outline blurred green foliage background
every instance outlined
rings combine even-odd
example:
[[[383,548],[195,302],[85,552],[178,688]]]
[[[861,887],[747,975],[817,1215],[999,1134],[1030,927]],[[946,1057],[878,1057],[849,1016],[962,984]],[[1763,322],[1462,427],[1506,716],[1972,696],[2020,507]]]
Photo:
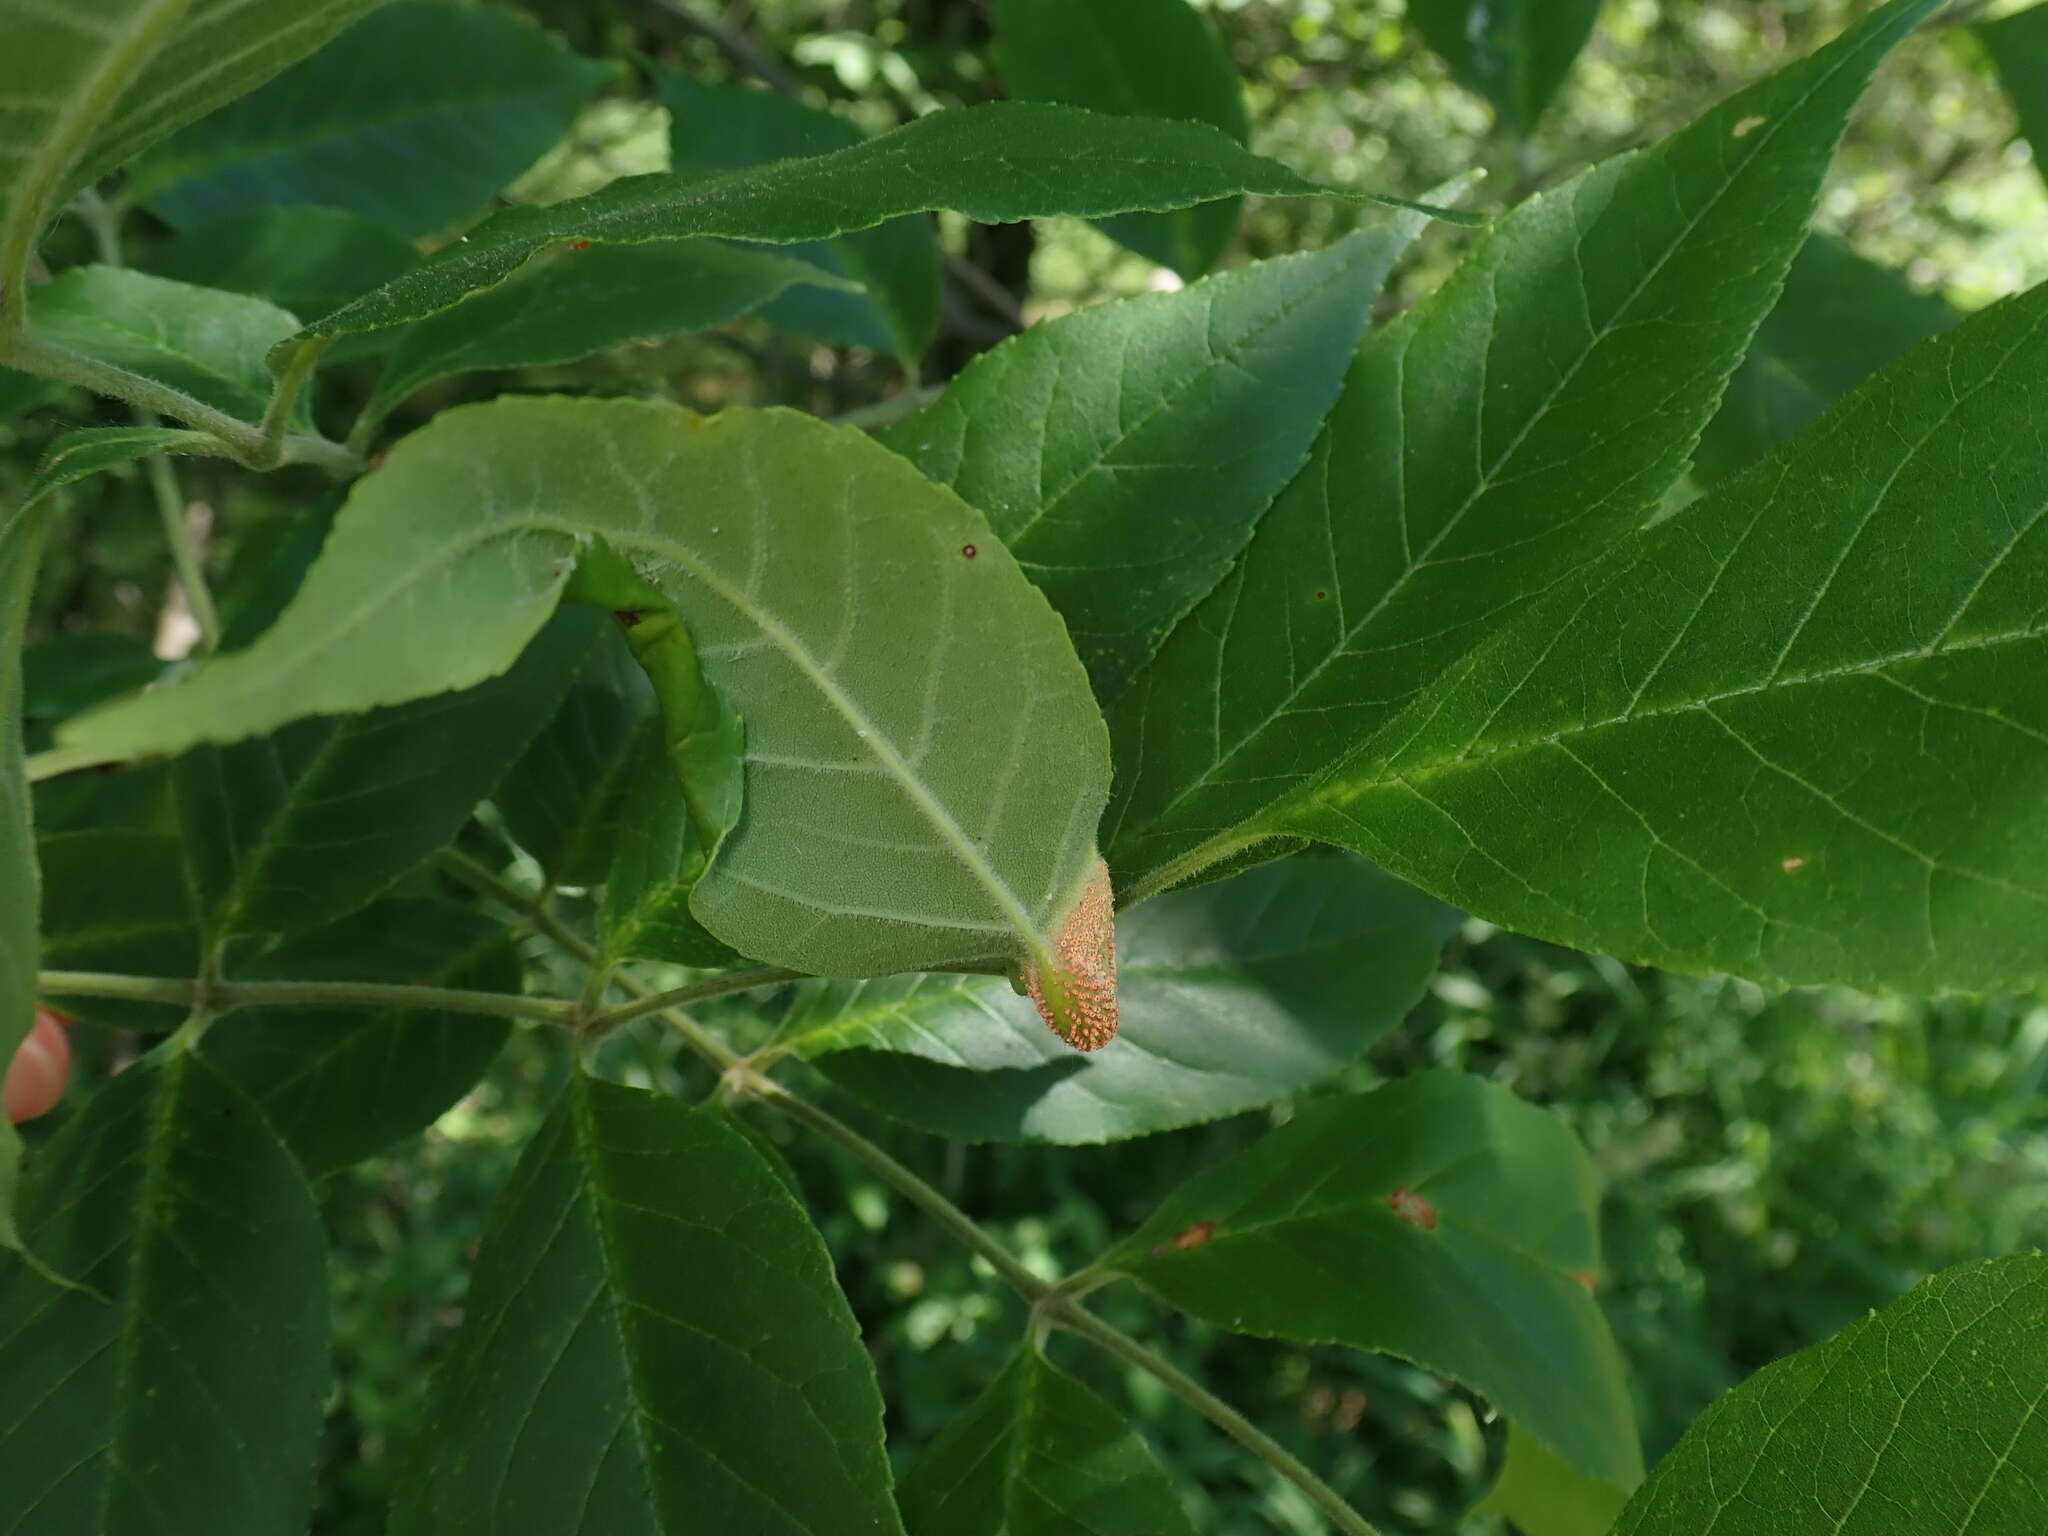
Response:
[[[1489,1075],[1570,1118],[1609,1179],[1602,1300],[1633,1364],[1646,1452],[1657,1456],[1714,1395],[1765,1362],[1824,1336],[1943,1265],[2038,1244],[2048,1232],[2048,1002],[2037,998],[1924,1002],[1815,991],[1770,996],[1743,982],[1651,974],[1468,925],[1425,1002],[1341,1087],[1443,1063]],[[1611,0],[1560,98],[1529,141],[1510,141],[1403,24],[1400,0],[1216,0],[1211,8],[1248,87],[1256,147],[1319,179],[1416,195],[1477,165],[1489,173],[1477,201],[1502,207],[1602,156],[1656,139],[1728,92],[1837,33],[1869,0]],[[369,1536],[421,1402],[426,1371],[460,1313],[467,1264],[493,1199],[562,1066],[555,1043],[528,1032],[466,1103],[409,1146],[327,1184],[340,1356],[323,1471],[327,1536]],[[2048,193],[1968,29],[1936,24],[1882,73],[1832,176],[1821,225],[1966,309],[2048,278]],[[1394,1361],[1230,1339],[1181,1321],[1161,1344],[1313,1465],[1387,1532],[1458,1532],[1498,1465],[1501,1435],[1479,1401]],[[855,1166],[771,1128],[819,1216],[880,1367],[897,1454],[906,1461],[994,1375],[1024,1320],[1013,1297]],[[1075,1264],[1138,1220],[1186,1173],[1256,1137],[1267,1115],[1102,1148],[967,1147],[888,1126],[818,1080],[805,1085],[1050,1270]],[[935,105],[995,95],[982,0],[760,0],[717,8],[718,21],[792,74],[811,98],[879,128]],[[753,321],[564,368],[448,381],[416,399],[398,425],[473,394],[534,387],[669,394],[699,406],[779,400],[830,413],[874,400],[901,383],[893,362],[797,342]],[[45,575],[36,630],[157,632],[168,575],[154,510],[139,477],[112,476],[85,487]],[[1205,1533],[1318,1533],[1322,1523],[1295,1493],[1144,1377],[1056,1343],[1060,1360],[1129,1411],[1179,1477]],[[1171,281],[1082,224],[1056,221],[1031,231],[948,231],[954,250],[1007,285],[1026,319]],[[666,161],[666,124],[650,93],[627,71],[512,195],[545,202]],[[730,52],[676,14],[694,0],[533,0],[522,8],[592,57],[653,57],[712,79],[741,74]],[[210,462],[186,467],[188,493],[213,509],[213,564],[332,507],[332,492],[303,472],[252,480]],[[1254,206],[1232,260],[1326,243],[1359,213],[1325,201]],[[95,416],[84,396],[65,396],[0,431],[0,482],[19,481],[48,437]],[[615,1044],[620,1075],[697,1094],[711,1087],[650,1027]],[[931,377],[1003,334],[1016,317],[954,293]],[[1438,226],[1390,294],[1394,305],[1435,284],[1468,235]],[[1157,1338],[1157,1314],[1133,1293],[1101,1298],[1111,1320]]]

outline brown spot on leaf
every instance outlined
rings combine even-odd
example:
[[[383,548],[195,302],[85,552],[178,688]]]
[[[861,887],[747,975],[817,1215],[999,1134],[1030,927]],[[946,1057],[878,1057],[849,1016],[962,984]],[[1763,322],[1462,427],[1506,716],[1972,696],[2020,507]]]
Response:
[[[571,248],[576,251],[580,252],[589,249],[592,243],[588,238],[579,238],[571,242]]]
[[[615,610],[613,616],[622,628],[630,630],[636,627],[642,622],[643,614],[636,610]]]
[[[976,545],[970,543],[961,546],[961,553],[964,558],[971,560],[977,557],[978,550]]]
[[[1387,1198],[1387,1204],[1401,1221],[1423,1231],[1433,1231],[1437,1224],[1437,1214],[1434,1206],[1428,1199],[1404,1186],[1396,1186]]]
[[[1174,1249],[1184,1251],[1199,1247],[1207,1243],[1213,1235],[1216,1224],[1212,1221],[1200,1221],[1192,1224],[1176,1234],[1170,1243]]]
[[[1116,963],[1113,898],[1107,865],[1098,857],[1093,878],[1060,924],[1050,958],[1052,964],[1042,970],[1037,958],[1024,967],[1022,980],[1046,1024],[1076,1049],[1091,1052],[1109,1043],[1117,1029]]]
[[[1581,1270],[1572,1272],[1572,1277],[1590,1294],[1594,1293],[1597,1283],[1597,1276],[1591,1271]]]
[[[1787,874],[1793,874],[1804,868],[1808,861],[1804,856],[1792,855],[1781,860],[1781,870]]]

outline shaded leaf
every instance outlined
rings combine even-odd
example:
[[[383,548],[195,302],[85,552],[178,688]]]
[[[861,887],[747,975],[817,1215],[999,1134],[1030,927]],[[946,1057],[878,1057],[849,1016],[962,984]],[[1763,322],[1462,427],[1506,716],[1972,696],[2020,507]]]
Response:
[[[452,839],[558,705],[603,628],[598,616],[574,612],[549,625],[506,673],[468,689],[362,713],[302,720],[260,740],[187,752],[173,767],[189,858],[208,937],[297,931],[324,924],[365,905]]]
[[[869,1358],[822,1241],[778,1174],[721,1113],[577,1075],[526,1151],[501,1198],[478,1257],[462,1331],[437,1376],[423,1434],[393,1510],[393,1536],[496,1531],[509,1510],[529,1533],[637,1530],[671,1536],[831,1536],[899,1532],[882,1444],[882,1405]]]
[[[940,273],[936,235],[931,219],[919,213],[821,242],[796,246],[786,254],[856,281],[865,291],[838,293],[816,288],[792,293],[767,309],[771,322],[829,344],[863,346],[915,360],[930,342],[938,320]],[[670,116],[671,171],[680,174],[728,171],[788,158],[824,154],[861,143],[866,135],[845,119],[772,93],[736,85],[701,82],[657,67],[651,73]]]
[[[1240,563],[1174,633],[1116,711],[1117,797],[1104,826],[1112,870],[1127,900],[1181,880],[1288,827],[1266,809],[1313,786],[1522,604],[1642,525],[1679,474],[1801,240],[1833,146],[1872,69],[1935,0],[1894,0],[1817,54],[1741,93],[1649,151],[1611,160],[1508,214],[1431,297],[1368,339],[1305,467],[1261,521]]]
[[[301,331],[302,339],[367,331],[420,319],[502,281],[539,251],[562,240],[629,244],[712,235],[781,245],[826,239],[875,226],[905,214],[950,208],[983,223],[1064,214],[1091,216],[1130,210],[1165,210],[1247,192],[1307,196],[1327,192],[1274,162],[1251,154],[1206,125],[1112,118],[1048,104],[994,103],[974,109],[936,112],[883,135],[832,153],[700,176],[655,175],[627,178],[583,197],[548,206],[505,209],[429,262]]]
[[[977,507],[1064,617],[1100,698],[1115,698],[1168,632],[1223,576],[1267,506],[1297,470],[1336,394],[1386,272],[1420,227],[1420,218],[1405,217],[1351,236],[1323,252],[1278,258],[1218,275],[1178,292],[1106,304],[1036,326],[975,359],[932,407],[880,435],[882,440]]]
[[[2038,1411],[2048,1379],[2048,1257],[2028,1254],[1959,1266],[1928,1279],[1904,1297],[1824,1342],[1768,1366],[1712,1404],[1654,1471],[1613,1527],[1614,1536],[1687,1536],[1710,1529],[1721,1536],[1921,1536],[1931,1532],[2030,1533],[2048,1521],[2048,1423]]]
[[[1108,114],[1206,122],[1241,144],[1249,142],[1250,125],[1239,80],[1210,19],[1183,0],[1123,0],[1106,6],[1090,0],[997,0],[992,14],[995,63],[1008,96],[1020,100],[1062,103]],[[1105,233],[1135,251],[1192,279],[1213,265],[1235,233],[1243,199],[1234,197],[1166,213],[1116,216],[1099,221]]]
[[[504,11],[425,0],[400,0],[378,8],[314,55],[266,85],[158,145],[133,170],[129,195],[176,227],[185,228],[265,207],[306,204],[348,210],[409,236],[429,234],[484,205],[565,135],[583,100],[611,76],[610,66],[573,56],[526,19]]]
[[[1829,405],[1922,340],[1949,328],[1960,317],[1943,299],[1913,290],[1901,275],[1859,257],[1839,240],[1816,232],[1789,268],[1783,293],[1730,380],[1719,411],[1703,432],[1693,463],[1694,477],[1710,484],[1746,467],[1817,418]]]
[[[2031,986],[2048,961],[2042,918],[2048,907],[2048,641],[2041,595],[2048,578],[2048,480],[2029,401],[2048,384],[2048,287],[1993,306],[1911,353],[1758,466],[1545,595],[1323,784],[1295,796],[1268,825],[1345,844],[1481,916],[1560,942],[1676,968],[1927,992]]]
[[[615,625],[599,625],[599,634],[558,709],[492,795],[515,841],[538,861],[550,885],[600,886],[612,864],[621,833],[630,826],[635,843],[649,835],[643,822],[626,809],[626,785],[641,747],[655,737],[653,696],[645,675]]]
[[[1520,1536],[1606,1536],[1630,1495],[1626,1488],[1581,1474],[1519,1425],[1511,1422],[1508,1427],[1506,1460],[1492,1489],[1473,1511],[1474,1515],[1496,1514],[1506,1519]]]
[[[52,746],[56,725],[74,713],[154,680],[165,666],[140,639],[125,634],[87,631],[49,635],[22,650],[22,736],[28,753],[42,752]],[[176,822],[170,803],[168,765],[153,763],[118,769],[101,768],[43,779],[32,787],[34,825],[39,836],[90,830],[174,831]]]
[[[1999,81],[2018,116],[2021,132],[2029,141],[2037,171],[2048,177],[2048,10],[2033,6],[1993,21],[1976,23],[1971,29],[1991,59]]]
[[[1488,98],[1505,127],[1520,137],[1531,133],[1591,34],[1602,0],[1407,0],[1407,15],[1430,48],[1442,58],[1460,84]]]
[[[967,1410],[955,1418],[916,1462],[897,1496],[908,1536],[1192,1536],[1193,1530],[1173,1483],[1143,1440],[1110,1405],[1027,1346]]]
[[[56,382],[12,369],[0,368],[0,426],[9,425],[23,416],[59,398],[65,388]]]
[[[1099,1262],[1134,1277],[1175,1307],[1237,1332],[1307,1341],[1331,1341],[1399,1355],[1474,1388],[1586,1474],[1633,1486],[1641,1470],[1622,1359],[1587,1288],[1598,1269],[1597,1183],[1589,1158],[1560,1118],[1478,1078],[1430,1070],[1365,1095],[1311,1100],[1255,1146],[1190,1178],[1138,1231]]]
[[[40,1259],[91,1289],[59,1289],[17,1258],[0,1255],[0,1328],[6,1335],[7,1369],[0,1373],[0,1526],[24,1536],[127,1536],[131,1533],[216,1530],[279,1532],[305,1529],[312,1513],[313,1472],[328,1374],[328,1289],[322,1224],[303,1176],[251,1101],[190,1051],[165,1047],[109,1081],[38,1155],[22,1192],[22,1228]]]
[[[310,711],[345,712],[469,683],[503,668],[547,615],[592,532],[612,542],[687,615],[711,683],[748,721],[745,817],[696,892],[693,910],[716,935],[765,962],[824,973],[866,974],[1042,948],[1093,870],[1092,830],[1107,788],[1104,730],[1062,627],[977,514],[863,435],[790,413],[731,410],[709,420],[650,402],[508,398],[446,413],[396,446],[382,470],[360,481],[304,588],[261,644],[203,667],[186,681],[79,719],[66,737],[116,758],[259,730]],[[992,704],[1006,710],[1007,730],[981,728]]]
[[[208,433],[174,428],[133,426],[81,429],[65,433],[50,444],[24,494],[35,500],[60,487],[70,485],[106,470],[130,464],[158,453],[207,454],[221,452],[219,442]]]
[[[74,267],[34,291],[31,302],[33,328],[39,336],[101,362],[129,369],[182,391],[230,415],[252,422],[261,417],[273,391],[265,354],[280,338],[290,335],[297,323],[293,315],[248,295],[192,286],[133,270],[103,266]],[[129,433],[136,442],[146,442],[146,428],[98,429]]]
[[[199,932],[179,839],[159,833],[95,829],[43,837],[36,848],[42,879],[42,964],[47,969],[107,972],[188,979],[199,974]],[[93,998],[66,998],[65,1012],[115,1026],[162,1032],[178,1026],[183,1007]]]
[[[1421,996],[1457,914],[1356,859],[1315,855],[1271,865],[1226,882],[1169,894],[1123,913],[1118,922],[1120,1028],[1115,1041],[1083,1057],[1066,1048],[1004,979],[929,975],[804,985],[785,1021],[778,1042],[891,1116],[957,1138],[1099,1142],[1210,1120],[1267,1104],[1335,1073],[1394,1025]]]
[[[619,842],[612,858],[598,920],[598,944],[604,964],[635,958],[657,960],[702,967],[724,967],[742,959],[736,950],[707,931],[690,910],[690,898],[705,870],[705,853],[691,833],[690,817],[681,786],[658,730],[642,735],[624,766],[619,818],[633,833]]]
[[[797,283],[838,287],[847,281],[781,253],[732,247],[709,241],[664,241],[636,247],[593,247],[519,274],[510,281],[409,327],[400,337],[364,413],[375,422],[425,383],[451,374],[571,362],[609,348],[727,323]]]
[[[430,1124],[472,1088],[503,1045],[511,1026],[505,1019],[418,1009],[241,1009],[212,1024],[199,1047],[210,1064],[254,1098],[312,1179],[373,1156],[397,1140]],[[293,938],[236,970],[236,980],[322,980],[411,984],[517,993],[522,982],[519,961],[505,926],[469,908],[438,901],[395,899],[373,905],[328,928]]]
[[[420,255],[410,240],[360,215],[329,207],[289,206],[260,208],[194,226],[171,239],[154,255],[153,270],[162,277],[260,297],[296,315],[321,315],[339,307],[416,265]]]

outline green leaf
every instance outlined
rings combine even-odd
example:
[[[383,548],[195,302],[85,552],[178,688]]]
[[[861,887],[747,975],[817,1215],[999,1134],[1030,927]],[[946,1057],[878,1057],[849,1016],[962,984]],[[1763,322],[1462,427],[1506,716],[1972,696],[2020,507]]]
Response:
[[[32,1029],[39,963],[38,876],[29,792],[24,770],[21,652],[31,597],[52,507],[48,500],[25,500],[0,520],[0,1061],[11,1062],[16,1048]],[[21,1145],[12,1125],[0,1117],[0,1252],[19,1247],[14,1214],[14,1194]]]
[[[159,453],[184,453],[202,455],[221,452],[219,441],[209,433],[173,428],[134,426],[80,429],[63,434],[50,444],[24,494],[30,501],[104,471],[132,463]]]
[[[281,338],[291,335],[298,321],[290,314],[251,296],[194,286],[132,270],[103,266],[72,268],[32,293],[32,328],[44,340],[172,386],[232,416],[253,422],[262,416],[273,390],[265,353]]]
[[[1289,828],[1270,808],[1306,793],[1514,610],[1643,525],[1681,470],[1801,240],[1835,142],[1872,69],[1936,0],[1894,0],[1819,53],[1750,88],[1650,150],[1610,161],[1507,215],[1431,298],[1367,340],[1306,467],[1262,520],[1238,566],[1174,633],[1116,711],[1117,798],[1104,827],[1117,889],[1131,901]]]
[[[1808,240],[1788,272],[1785,289],[1729,383],[1719,411],[1702,434],[1692,471],[1702,483],[1712,483],[1746,467],[1818,417],[1829,405],[1922,340],[1951,327],[1959,316],[1943,299],[1917,292],[1898,274],[1865,260],[1833,237],[1816,233]]]
[[[2021,131],[2033,149],[2036,169],[2048,179],[2048,10],[2034,6],[1994,21],[1978,23],[1971,28],[1992,61],[1999,80],[2018,117]]]
[[[1407,15],[1430,48],[1442,58],[1460,84],[1488,98],[1508,131],[1526,138],[1550,103],[1592,31],[1602,0],[1408,0]]]
[[[27,1536],[110,1536],[173,1531],[304,1531],[312,1514],[312,1476],[328,1376],[328,1287],[321,1220],[302,1174],[250,1100],[189,1051],[167,1048],[117,1076],[37,1156],[21,1200],[24,1232],[35,1254],[90,1289],[61,1289],[15,1258],[0,1256],[0,1333],[6,1337],[7,1370],[0,1372],[0,1527]]]
[[[1478,1078],[1431,1070],[1364,1095],[1313,1100],[1252,1148],[1204,1171],[1180,1187],[1136,1233],[1099,1262],[1131,1276],[1177,1308],[1236,1332],[1308,1341],[1333,1341],[1401,1356],[1473,1387],[1585,1474],[1633,1487],[1642,1472],[1622,1360],[1588,1288],[1599,1268],[1596,1177],[1587,1155],[1560,1118]]]
[[[1106,6],[1090,0],[997,0],[992,13],[995,63],[1007,93],[1018,100],[1062,103],[1109,114],[1206,122],[1240,144],[1249,142],[1250,124],[1238,78],[1210,19],[1182,0],[1123,0]],[[1135,251],[1192,279],[1212,266],[1233,237],[1243,200],[1234,197],[1169,213],[1129,215],[1102,220],[1104,232]]]
[[[1271,826],[1345,844],[1480,916],[1553,940],[1683,970],[1730,970],[1764,979],[1931,991],[2027,987],[2044,974],[2043,910],[2048,910],[2048,694],[2041,586],[2048,577],[2048,463],[2038,451],[2029,398],[2048,385],[2048,287],[1984,310],[1908,355],[1762,464],[1545,595],[1322,785],[1296,796]]]
[[[611,66],[578,58],[523,18],[500,10],[416,0],[397,0],[364,18],[315,55],[263,87],[159,145],[135,166],[129,195],[178,228],[266,207],[307,203],[354,212],[406,235],[429,235],[484,205],[565,135],[583,101],[612,75]]]
[[[451,374],[569,362],[609,348],[722,324],[754,309],[795,283],[851,289],[849,281],[785,255],[703,241],[670,241],[635,247],[598,247],[571,253],[408,328],[401,336],[364,414],[375,422],[425,383]]]
[[[1192,1536],[1193,1530],[1174,1484],[1148,1447],[1117,1412],[1089,1389],[1052,1367],[1034,1348],[1026,1347],[966,1411],[954,1419],[918,1460],[900,1488],[898,1499],[908,1536]]]
[[[294,206],[263,208],[202,224],[174,236],[154,255],[153,270],[164,278],[257,296],[297,315],[324,315],[418,264],[420,257],[411,241],[364,217],[335,208]]]
[[[65,388],[54,381],[6,368],[0,368],[0,426],[10,425],[25,415],[55,401]]]
[[[1106,304],[1039,325],[974,360],[931,408],[880,435],[883,441],[976,506],[1064,617],[1100,698],[1115,698],[1172,627],[1223,577],[1273,498],[1293,478],[1337,392],[1387,271],[1421,226],[1417,217],[1356,233],[1323,252],[1278,258],[1218,275],[1181,291]]]
[[[296,931],[328,923],[368,903],[452,839],[558,706],[603,627],[596,615],[568,614],[546,628],[509,671],[474,687],[370,712],[302,720],[265,738],[228,747],[195,749],[179,759],[174,770],[193,876],[209,938]]]
[[[1168,210],[1246,192],[1298,196],[1327,195],[1328,190],[1242,148],[1206,125],[1112,118],[1048,104],[996,103],[975,108],[932,113],[883,135],[832,153],[699,176],[650,175],[624,179],[583,197],[548,206],[505,209],[427,263],[301,331],[301,340],[383,328],[424,318],[502,281],[538,252],[560,241],[631,244],[698,236],[718,236],[776,244],[821,240],[867,229],[902,215],[946,208],[989,223],[1062,214],[1093,216],[1132,210]]]
[[[1041,948],[1093,871],[1092,831],[1106,792],[1106,735],[1059,620],[974,512],[864,435],[790,413],[731,410],[707,420],[652,402],[509,398],[444,413],[394,448],[383,469],[359,482],[306,586],[259,645],[201,668],[189,680],[79,719],[65,739],[115,759],[268,729],[310,711],[347,712],[473,682],[504,668],[546,616],[593,532],[609,541],[679,605],[697,638],[709,682],[749,721],[744,818],[695,894],[695,913],[718,937],[765,962],[830,974],[880,973]],[[1007,715],[1007,729],[984,729],[992,708]]]
[[[537,860],[550,885],[601,886],[613,862],[622,834],[630,827],[633,841],[645,840],[646,828],[626,810],[626,786],[641,749],[658,734],[653,725],[654,700],[645,675],[615,625],[599,625],[599,636],[557,711],[499,785],[492,796],[516,842]]]
[[[63,198],[116,167],[154,139],[248,89],[318,46],[341,27],[382,0],[64,0],[61,5],[11,5],[0,16],[0,98],[8,102],[0,148],[0,288],[18,282],[48,217]]]
[[[915,361],[930,343],[938,321],[940,279],[938,246],[931,220],[920,213],[790,251],[789,255],[856,280],[866,291],[843,294],[812,290],[789,295],[766,312],[772,322],[829,344],[865,346]],[[737,85],[704,83],[658,67],[650,71],[670,116],[671,171],[680,174],[728,171],[789,158],[824,154],[862,143],[865,135],[848,120],[778,95]]]
[[[180,841],[162,833],[96,829],[43,837],[36,848],[42,881],[42,966],[51,969],[107,972],[188,979],[199,974],[199,934]],[[68,998],[64,1011],[113,1026],[161,1032],[177,1027],[180,1010],[162,1005],[89,998]]]
[[[471,1089],[501,1048],[511,1028],[507,1020],[418,1009],[357,1010],[293,1008],[239,1010],[214,1023],[201,1039],[201,1054],[256,1101],[313,1179],[376,1155],[392,1143],[429,1125]],[[322,980],[411,984],[518,993],[521,980],[520,964],[505,926],[473,910],[439,901],[394,898],[371,906],[326,929],[291,939],[236,971],[236,980]]]
[[[1123,913],[1118,922],[1120,1027],[1115,1041],[1079,1057],[1048,1030],[1031,1004],[998,977],[929,976],[804,985],[785,1022],[778,1042],[884,1112],[939,1134],[970,1140],[1015,1139],[1073,1143],[1107,1141],[1209,1120],[1268,1104],[1337,1072],[1401,1019],[1422,993],[1457,914],[1356,859],[1317,854],[1274,864],[1222,883],[1170,894]]]
[[[2026,1254],[1950,1268],[1832,1338],[1766,1367],[1714,1403],[1659,1464],[1612,1529],[1615,1536],[1844,1536],[1927,1536],[1933,1532],[2031,1533],[2041,1529],[2048,1478],[2048,1422],[2038,1412],[2048,1374],[2048,1257]]]
[[[87,631],[52,635],[26,647],[22,653],[22,725],[26,750],[31,754],[50,748],[56,725],[78,711],[156,679],[164,666],[141,640],[128,635]],[[170,805],[168,764],[152,763],[117,771],[104,768],[44,779],[33,786],[33,821],[38,837],[83,830],[173,831],[176,821]]]
[[[625,763],[620,802],[620,820],[633,834],[620,840],[613,854],[598,919],[598,941],[602,962],[611,965],[630,958],[658,960],[701,967],[722,967],[740,962],[740,953],[707,931],[690,910],[690,897],[704,873],[706,858],[692,835],[687,803],[664,741],[657,730],[643,737]]]
[[[1606,1536],[1630,1495],[1626,1488],[1581,1474],[1517,1423],[1509,1422],[1506,1458],[1499,1477],[1485,1499],[1471,1511],[1475,1515],[1496,1514],[1506,1519],[1520,1536]]]
[[[510,1510],[524,1532],[637,1531],[673,1536],[844,1536],[900,1533],[882,1443],[882,1406],[871,1363],[820,1236],[772,1167],[718,1112],[577,1075],[525,1153],[501,1198],[476,1263],[462,1330],[437,1376],[423,1434],[393,1510],[393,1536],[498,1531]]]

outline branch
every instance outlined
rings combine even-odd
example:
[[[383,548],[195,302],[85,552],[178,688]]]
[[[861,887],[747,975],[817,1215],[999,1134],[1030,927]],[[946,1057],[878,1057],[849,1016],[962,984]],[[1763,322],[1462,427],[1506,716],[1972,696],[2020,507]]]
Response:
[[[682,0],[654,0],[657,8],[676,19],[688,30],[711,42],[737,70],[753,76],[778,93],[793,99],[801,99],[801,87],[794,77],[750,39],[698,13]]]
[[[327,982],[208,982],[190,979],[149,978],[104,973],[45,971],[38,974],[37,991],[43,995],[108,998],[186,1006],[216,1012],[245,1007],[357,1007],[423,1009],[514,1018],[564,1025],[574,1024],[578,1009],[573,1002],[479,991],[398,984]]]

